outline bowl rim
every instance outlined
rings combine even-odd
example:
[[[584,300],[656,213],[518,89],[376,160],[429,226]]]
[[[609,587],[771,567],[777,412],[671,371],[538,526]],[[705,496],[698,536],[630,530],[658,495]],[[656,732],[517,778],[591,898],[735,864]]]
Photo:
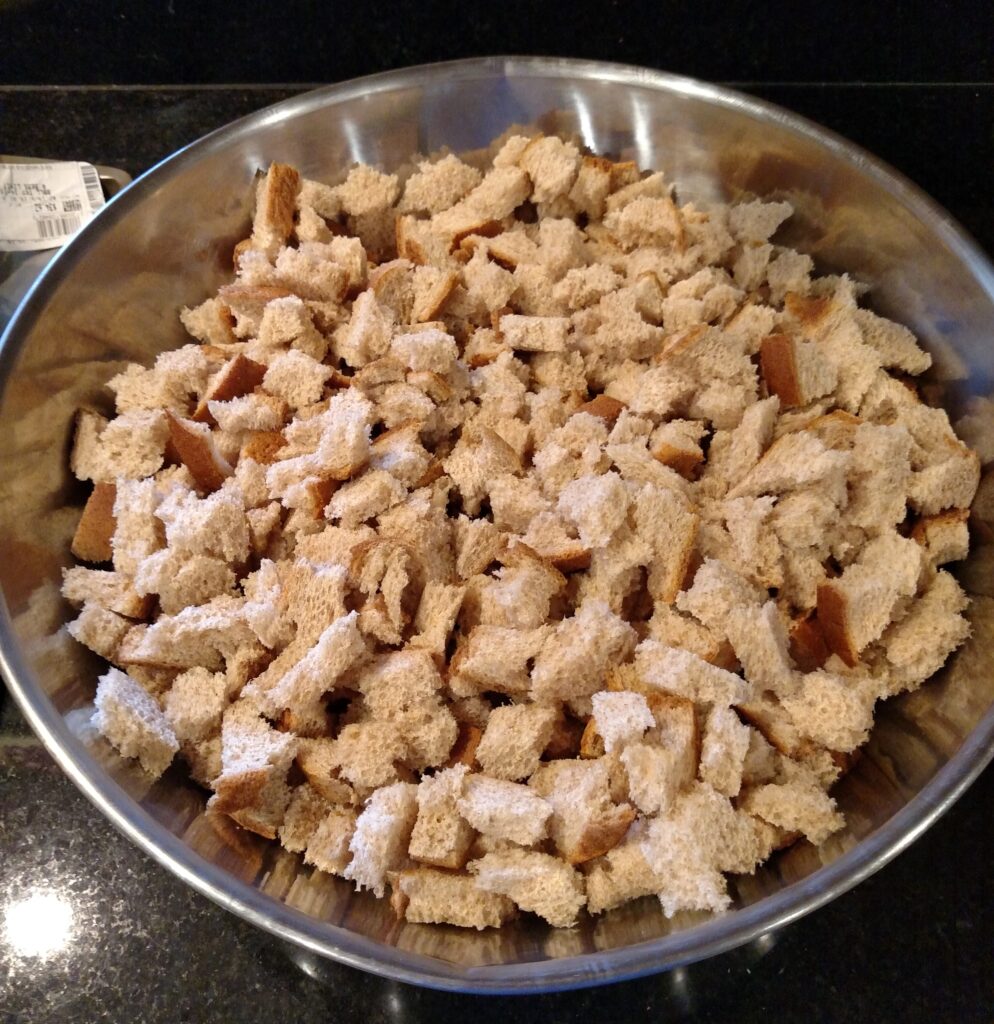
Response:
[[[463,967],[434,957],[389,946],[291,908],[201,857],[122,790],[72,733],[21,655],[4,597],[0,596],[0,670],[28,722],[71,781],[123,834],[162,866],[217,904],[279,938],[340,963],[387,978],[441,990],[499,994],[524,994],[580,988],[630,979],[685,965],[732,949],[798,919],[845,892],[895,858],[949,809],[994,756],[994,705],[986,712],[958,749],[920,791],[883,824],[829,864],[751,905],[660,938],[611,950],[523,963]],[[54,258],[23,299],[0,339],[0,388],[4,387],[19,350],[17,336],[27,331],[99,231],[124,217],[169,174],[261,126],[281,122],[337,101],[439,79],[486,77],[583,77],[695,98],[777,125],[821,145],[890,192],[956,254],[994,303],[994,269],[981,248],[943,208],[896,170],[843,137],[785,109],[734,90],[666,72],[624,64],[580,59],[521,56],[488,56],[400,68],[313,89],[246,115],[188,144],[153,166],[124,189]]]

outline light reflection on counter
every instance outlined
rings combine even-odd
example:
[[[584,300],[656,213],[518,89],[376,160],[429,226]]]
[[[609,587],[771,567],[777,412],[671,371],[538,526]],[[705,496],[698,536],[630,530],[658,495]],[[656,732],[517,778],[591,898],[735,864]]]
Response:
[[[68,899],[56,892],[48,890],[34,890],[23,898],[12,900],[5,907],[3,913],[3,938],[16,956],[45,959],[63,950],[73,938],[74,912]]]

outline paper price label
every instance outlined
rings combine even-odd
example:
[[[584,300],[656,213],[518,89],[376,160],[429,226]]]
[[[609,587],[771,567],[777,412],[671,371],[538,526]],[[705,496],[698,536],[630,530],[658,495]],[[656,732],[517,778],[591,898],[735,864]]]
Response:
[[[26,163],[0,164],[0,251],[32,251],[59,247],[71,238],[105,203],[98,173],[92,165],[84,162],[59,162],[55,163]]]

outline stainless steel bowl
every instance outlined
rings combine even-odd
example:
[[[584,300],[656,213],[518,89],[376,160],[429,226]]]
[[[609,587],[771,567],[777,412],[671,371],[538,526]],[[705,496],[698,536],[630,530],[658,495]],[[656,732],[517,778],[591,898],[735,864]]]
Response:
[[[82,495],[65,473],[72,412],[80,402],[107,403],[101,387],[123,360],[146,360],[184,340],[175,311],[212,293],[229,271],[231,246],[247,232],[252,174],[276,158],[317,177],[358,160],[390,166],[446,145],[457,151],[482,146],[514,122],[578,132],[591,149],[664,170],[684,199],[715,200],[746,193],[787,196],[796,206],[791,242],[813,254],[821,270],[847,270],[872,285],[872,305],[910,326],[937,358],[927,394],[955,410],[969,395],[989,392],[994,376],[994,271],[975,245],[940,208],[897,174],[836,136],[770,105],[709,85],[637,68],[564,60],[493,58],[401,70],[321,89],[248,116],[176,153],[125,190],[56,258],[21,307],[0,343],[0,544],[0,577],[6,606],[0,619],[3,671],[30,722],[67,773],[112,822],[153,857],[207,896],[270,932],[332,959],[399,980],[448,989],[518,993],[588,985],[658,971],[724,951],[813,910],[871,874],[916,838],[961,794],[991,757],[994,727],[992,547],[977,547],[961,574],[973,594],[973,638],[938,678],[919,692],[886,704],[863,758],[836,790],[849,826],[818,849],[799,843],[749,878],[735,879],[736,909],[721,918],[686,915],[668,923],[650,898],[561,932],[524,922],[498,932],[468,933],[453,928],[397,924],[388,907],[339,880],[303,869],[300,859],[248,834],[217,834],[203,814],[204,796],[177,771],[153,785],[94,736],[87,723],[97,664],[56,629],[69,612],[51,599]]]

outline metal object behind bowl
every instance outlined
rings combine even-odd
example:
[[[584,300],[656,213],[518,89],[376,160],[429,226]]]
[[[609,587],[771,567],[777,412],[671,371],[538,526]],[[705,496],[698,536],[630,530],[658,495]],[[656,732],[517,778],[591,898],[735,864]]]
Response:
[[[446,989],[522,992],[596,984],[665,969],[724,951],[815,909],[875,871],[921,833],[958,797],[992,756],[994,676],[991,665],[994,608],[986,548],[976,548],[962,574],[973,594],[973,639],[924,690],[885,704],[863,758],[836,790],[849,827],[817,849],[803,842],[773,859],[753,877],[732,879],[737,909],[720,919],[688,914],[668,923],[651,897],[560,932],[529,921],[482,933],[396,922],[388,906],[340,880],[304,869],[299,858],[248,834],[217,832],[203,814],[204,795],[175,768],[152,786],[135,766],[118,758],[87,724],[98,663],[57,629],[70,614],[54,591],[84,493],[65,471],[73,412],[79,404],[109,404],[102,384],[128,360],[144,361],[184,341],[176,310],[210,295],[230,272],[231,248],[249,228],[252,175],[274,159],[294,163],[307,176],[323,177],[358,160],[390,167],[445,146],[457,151],[483,146],[514,122],[578,133],[591,149],[664,170],[684,201],[725,199],[744,193],[790,197],[797,209],[790,241],[814,255],[821,271],[845,269],[872,285],[871,305],[909,325],[937,358],[927,393],[954,411],[968,395],[989,393],[994,370],[994,271],[977,248],[939,207],[889,169],[837,137],[774,107],[709,85],[636,68],[567,60],[489,58],[401,70],[318,90],[246,117],[175,154],[126,189],[54,260],[21,307],[0,343],[0,445],[4,471],[0,489],[0,575],[6,607],[0,619],[3,671],[30,722],[77,786],[130,838],[198,890],[241,916],[309,950],[392,978]]]

